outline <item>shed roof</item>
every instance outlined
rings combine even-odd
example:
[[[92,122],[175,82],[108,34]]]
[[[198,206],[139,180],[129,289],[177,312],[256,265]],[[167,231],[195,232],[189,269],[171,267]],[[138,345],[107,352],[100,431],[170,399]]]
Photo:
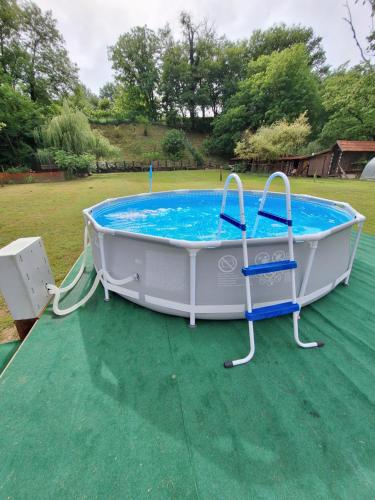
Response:
[[[338,139],[337,144],[341,150],[341,151],[354,152],[375,152],[375,141],[355,141],[339,140]]]

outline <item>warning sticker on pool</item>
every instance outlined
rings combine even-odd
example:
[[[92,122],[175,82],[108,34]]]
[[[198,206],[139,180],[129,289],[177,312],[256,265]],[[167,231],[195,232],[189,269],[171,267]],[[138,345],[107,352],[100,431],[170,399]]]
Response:
[[[230,273],[234,271],[237,267],[238,263],[236,257],[232,255],[223,255],[218,261],[218,266],[221,272],[226,273]]]
[[[243,286],[243,280],[241,275],[238,270],[238,259],[233,255],[229,254],[223,256],[219,258],[218,263],[218,268],[220,272],[218,272],[216,282],[218,287],[237,286]]]

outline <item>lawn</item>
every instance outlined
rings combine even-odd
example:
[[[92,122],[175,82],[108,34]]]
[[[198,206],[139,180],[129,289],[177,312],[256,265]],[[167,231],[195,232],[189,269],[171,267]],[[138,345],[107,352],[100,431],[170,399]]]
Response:
[[[83,227],[82,209],[107,198],[120,196],[148,191],[148,173],[100,174],[99,175],[63,183],[9,185],[0,189],[0,208],[2,215],[0,238],[0,248],[18,237],[35,236],[42,236],[56,280],[59,284],[81,252]],[[367,217],[365,228],[366,233],[375,235],[375,183],[334,179],[292,178],[292,192],[309,194],[348,202]],[[223,186],[217,170],[201,171],[161,172],[154,175],[154,191],[184,188],[215,188]],[[3,301],[0,296],[0,340],[12,338],[14,331],[12,327],[12,320],[7,311]],[[265,176],[241,174],[246,189],[262,189],[266,180]],[[278,180],[272,187],[276,190],[281,190],[281,184]]]

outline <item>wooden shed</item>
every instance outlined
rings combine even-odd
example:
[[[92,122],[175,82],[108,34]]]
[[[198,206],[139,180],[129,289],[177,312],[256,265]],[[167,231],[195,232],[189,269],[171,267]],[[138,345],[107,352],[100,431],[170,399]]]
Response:
[[[375,141],[354,141],[338,140],[332,148],[309,155],[301,156],[290,156],[277,159],[275,165],[289,175],[315,176],[322,177],[334,176],[345,177],[359,177],[365,165],[375,154]]]
[[[332,149],[331,162],[328,175],[337,176],[345,176],[343,177],[351,176],[355,177],[360,175],[365,165],[375,154],[375,141],[356,141],[338,140]]]

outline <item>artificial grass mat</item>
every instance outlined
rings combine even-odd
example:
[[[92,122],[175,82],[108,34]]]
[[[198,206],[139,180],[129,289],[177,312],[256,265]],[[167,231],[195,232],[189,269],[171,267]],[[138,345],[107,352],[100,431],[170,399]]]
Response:
[[[10,360],[19,347],[20,346],[20,342],[18,339],[17,341],[13,341],[0,344],[0,374]]]
[[[251,498],[296,499],[335,498],[373,498],[375,490],[375,362],[374,310],[375,238],[364,235],[361,241],[349,287],[340,286],[326,297],[303,309],[300,325],[302,339],[326,341],[323,349],[301,350],[294,344],[291,316],[256,323],[256,356],[250,364],[228,370],[222,367],[223,360],[245,355],[248,348],[246,321],[198,321],[197,329],[190,329],[185,319],[159,314],[132,304],[113,294],[105,304],[101,287],[86,306],[69,316],[57,319],[49,309],[37,323],[0,380],[0,497],[17,499],[72,498],[193,498],[216,499]],[[88,289],[92,276],[89,272],[66,300],[65,305],[73,302]]]

